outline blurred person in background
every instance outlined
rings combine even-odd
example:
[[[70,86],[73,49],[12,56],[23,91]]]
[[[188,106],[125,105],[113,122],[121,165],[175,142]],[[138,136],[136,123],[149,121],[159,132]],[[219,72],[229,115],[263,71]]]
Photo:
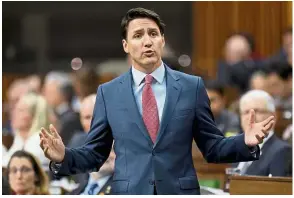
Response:
[[[24,150],[31,153],[39,159],[43,168],[48,171],[49,160],[45,156],[42,150],[39,146],[39,133],[42,126],[50,124],[49,115],[49,107],[46,101],[42,96],[35,93],[27,93],[20,98],[15,107],[13,111],[13,116],[12,125],[15,130],[15,135],[12,146],[10,148],[2,159],[2,166],[7,167],[8,162],[15,151],[20,150]]]
[[[7,175],[11,195],[49,195],[49,182],[48,178],[46,174],[40,165],[39,161],[30,153],[23,150],[19,150],[14,153],[13,154],[8,164]]]
[[[80,120],[84,129],[82,133],[76,133],[71,140],[68,145],[69,148],[77,148],[81,146],[85,143],[87,137],[90,130],[91,121],[93,116],[94,107],[96,99],[96,94],[92,94],[90,95],[85,97],[82,101],[80,111]],[[88,173],[84,173],[80,174],[72,175],[71,179],[76,183],[81,183],[83,184],[88,181],[89,175]]]
[[[223,133],[226,137],[230,136],[235,135],[239,132],[240,128],[239,124],[239,120],[238,115],[234,113],[229,111],[225,108],[226,104],[224,92],[224,88],[219,82],[215,81],[209,81],[205,83],[206,90],[210,101],[210,104],[211,110],[213,114],[215,122],[219,130],[223,132]]]
[[[273,125],[268,135],[259,146],[261,150],[261,154],[259,160],[251,162],[240,162],[238,167],[241,171],[241,174],[255,175],[262,176],[291,176],[292,162],[292,150],[290,145],[278,138],[275,134]],[[271,115],[275,115],[275,105],[274,100],[267,92],[260,90],[251,90],[242,96],[240,100],[240,113],[242,129],[246,131],[248,127],[249,118],[250,114],[249,113],[251,109],[254,109],[256,113],[254,119],[258,122],[263,120]]]
[[[108,158],[101,168],[100,168],[98,172],[93,172],[89,174],[89,176],[88,180],[80,180],[79,185],[79,187],[70,193],[68,194],[77,195],[102,195],[111,194],[111,185],[113,180],[113,176],[115,159],[115,154],[113,150],[114,149],[112,149]]]
[[[253,55],[254,49],[254,41],[252,36],[247,33],[234,33],[227,39],[224,48],[224,61],[219,62],[218,66],[217,75],[217,79],[220,83],[224,85],[235,86],[243,93],[247,91],[248,87],[248,82],[251,75],[258,67],[259,59]]]
[[[162,62],[162,52],[165,44],[164,29],[165,25],[158,14],[153,11],[142,8],[134,8],[129,10],[123,18],[121,24],[121,31],[123,48],[132,58],[132,66],[128,72],[109,82],[98,87],[91,128],[85,143],[82,147],[72,149],[66,148],[54,126],[50,125],[50,132],[42,128],[40,135],[40,145],[47,157],[51,160],[50,167],[54,175],[69,175],[86,172],[98,171],[110,154],[113,142],[116,156],[112,190],[112,194],[200,194],[199,184],[192,158],[192,143],[194,139],[206,160],[212,163],[229,163],[233,162],[257,160],[260,153],[258,145],[268,133],[268,129],[274,124],[274,117],[270,116],[264,121],[257,123],[250,118],[249,128],[243,134],[225,138],[214,122],[203,80],[199,77],[172,70]],[[249,113],[254,117],[254,110]]]
[[[5,124],[4,122],[2,127],[3,129],[3,133],[7,133],[13,135],[14,135],[14,130],[13,130],[11,125],[12,113],[14,109],[16,104],[20,98],[22,96],[28,92],[29,92],[29,88],[25,79],[16,79],[18,80],[14,80],[7,90],[7,109],[6,109],[8,117],[8,120]],[[5,108],[5,107],[6,106],[2,107]]]
[[[83,127],[83,133],[76,133],[73,137],[68,145],[69,148],[75,148],[83,145],[87,137],[88,133],[90,130],[91,122],[93,115],[94,108],[96,99],[96,94],[92,94],[90,95],[85,97],[82,101],[80,111],[80,120]]]
[[[24,80],[26,80],[30,91],[40,94],[41,92],[42,82],[40,76],[39,76],[35,74],[29,76]]]
[[[292,68],[292,27],[286,28],[282,36],[282,47],[278,53],[272,57],[269,57],[271,58],[265,60],[265,63],[275,62],[279,62],[288,63]]]
[[[268,92],[274,97],[276,106],[284,110],[291,111],[292,113],[292,68],[288,63],[284,62],[273,62],[268,65],[266,69],[265,69],[267,73],[266,83],[268,87]]]
[[[254,90],[254,89],[267,91],[268,87],[266,80],[267,75],[266,74],[264,71],[257,71],[255,72],[254,72],[250,78],[250,83],[249,81],[250,86],[250,90]]]
[[[79,118],[79,114],[73,111],[71,107],[71,103],[74,95],[74,91],[72,85],[70,77],[68,74],[62,72],[52,71],[46,75],[43,89],[43,93],[49,105],[53,108],[57,115],[57,119],[59,120],[60,135],[66,146],[70,140],[74,135],[74,134],[82,131],[82,127]]]
[[[97,90],[98,82],[98,76],[96,73],[95,69],[92,67],[87,65],[83,65],[79,70],[73,72],[72,75],[72,80],[75,93],[76,94],[72,102],[73,109],[77,112],[80,112],[80,104],[83,99],[87,96],[91,94],[96,94]]]

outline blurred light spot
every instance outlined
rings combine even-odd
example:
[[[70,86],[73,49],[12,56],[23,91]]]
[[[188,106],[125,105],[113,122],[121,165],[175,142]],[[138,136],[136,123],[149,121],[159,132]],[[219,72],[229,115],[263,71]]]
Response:
[[[74,70],[78,70],[82,67],[83,63],[81,58],[77,57],[73,59],[72,58],[71,65],[72,69]]]
[[[178,63],[179,61],[180,66],[185,67],[189,66],[191,63],[191,58],[187,55],[184,54],[182,55],[178,58]]]

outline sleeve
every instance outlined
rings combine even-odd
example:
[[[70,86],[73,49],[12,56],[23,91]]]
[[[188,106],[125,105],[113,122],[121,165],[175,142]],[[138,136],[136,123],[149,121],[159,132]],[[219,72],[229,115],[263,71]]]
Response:
[[[198,147],[202,153],[207,162],[220,163],[231,163],[243,161],[251,161],[255,160],[259,158],[260,150],[258,146],[252,151],[245,143],[244,138],[244,134],[239,135],[231,137],[225,138],[220,130],[216,126],[210,107],[210,102],[202,80],[203,79],[199,78],[198,83],[197,92],[196,103],[195,119],[193,127],[193,133],[194,139]]]
[[[63,176],[81,173],[92,172],[97,172],[104,163],[108,157],[112,146],[113,140],[112,132],[109,125],[106,112],[105,103],[103,96],[102,86],[99,86],[98,90],[94,109],[93,116],[91,123],[91,128],[88,135],[85,143],[83,146],[76,148],[65,148],[65,156],[63,162],[60,164],[50,163],[50,169],[58,176]]]

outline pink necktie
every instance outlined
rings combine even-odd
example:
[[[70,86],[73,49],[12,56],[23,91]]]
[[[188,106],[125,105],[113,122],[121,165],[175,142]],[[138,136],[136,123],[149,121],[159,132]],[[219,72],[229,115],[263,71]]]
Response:
[[[159,127],[159,121],[158,110],[156,100],[151,86],[153,78],[151,75],[147,75],[145,78],[145,84],[143,89],[142,98],[143,119],[143,120],[151,138],[153,142],[154,143],[155,143]]]

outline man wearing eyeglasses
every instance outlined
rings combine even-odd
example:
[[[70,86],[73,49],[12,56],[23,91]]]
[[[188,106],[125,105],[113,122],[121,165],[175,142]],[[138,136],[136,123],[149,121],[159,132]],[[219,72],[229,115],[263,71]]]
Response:
[[[246,162],[241,162],[238,164],[241,174],[255,175],[266,176],[290,176],[290,169],[292,168],[291,149],[290,145],[278,138],[274,133],[274,125],[270,130],[268,135],[259,146],[261,150],[259,160]],[[254,108],[255,114],[255,121],[259,122],[265,119],[270,116],[275,114],[275,107],[274,100],[267,92],[259,90],[253,90],[243,95],[240,101],[240,111],[241,123],[243,131],[248,131],[250,110]]]

